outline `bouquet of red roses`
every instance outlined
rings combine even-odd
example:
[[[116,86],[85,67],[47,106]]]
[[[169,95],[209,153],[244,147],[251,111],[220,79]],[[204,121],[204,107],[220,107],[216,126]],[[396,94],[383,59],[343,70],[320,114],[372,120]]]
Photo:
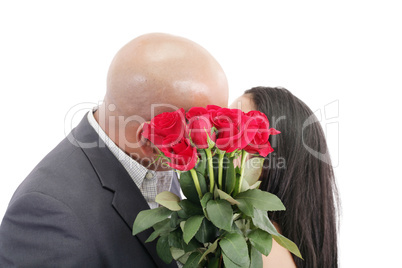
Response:
[[[270,135],[275,135],[281,132],[269,127],[268,119],[263,113],[256,111],[245,113],[238,109],[231,109],[210,105],[205,108],[201,107],[193,107],[186,114],[183,108],[171,113],[163,113],[153,118],[150,123],[145,124],[143,136],[151,141],[160,152],[159,156],[171,167],[179,172],[181,190],[187,199],[182,200],[172,192],[163,192],[157,195],[155,201],[161,205],[157,208],[143,211],[138,214],[133,226],[133,236],[153,226],[154,231],[146,241],[157,239],[157,253],[162,260],[169,264],[174,258],[186,267],[262,267],[262,254],[266,255],[270,253],[273,239],[301,259],[300,252],[294,243],[280,234],[268,218],[268,211],[286,210],[281,201],[274,195],[258,189],[260,183],[259,178],[265,157],[273,150],[268,140]]]

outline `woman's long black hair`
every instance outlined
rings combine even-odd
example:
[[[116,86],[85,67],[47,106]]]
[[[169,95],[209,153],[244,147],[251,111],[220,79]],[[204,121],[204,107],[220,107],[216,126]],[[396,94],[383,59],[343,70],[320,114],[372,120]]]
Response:
[[[293,256],[298,268],[304,267],[313,268],[327,268],[338,267],[337,228],[338,196],[333,171],[323,130],[319,122],[314,123],[315,116],[309,107],[287,90],[283,88],[256,87],[245,91],[246,96],[251,97],[257,109],[267,115],[271,126],[282,132],[281,134],[269,137],[271,144],[275,151],[267,156],[264,163],[264,169],[260,178],[262,182],[260,188],[276,195],[280,198],[286,207],[286,211],[274,212],[269,217],[280,226],[282,234],[297,244],[305,261]]]

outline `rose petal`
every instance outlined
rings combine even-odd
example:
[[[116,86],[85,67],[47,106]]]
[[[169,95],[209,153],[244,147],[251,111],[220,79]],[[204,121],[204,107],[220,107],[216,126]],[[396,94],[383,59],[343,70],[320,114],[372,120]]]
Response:
[[[268,130],[268,134],[271,135],[276,135],[281,133],[281,132],[273,128],[271,128]]]

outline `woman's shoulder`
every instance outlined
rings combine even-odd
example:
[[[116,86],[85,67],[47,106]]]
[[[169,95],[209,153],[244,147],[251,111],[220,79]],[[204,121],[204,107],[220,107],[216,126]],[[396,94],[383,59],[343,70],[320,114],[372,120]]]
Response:
[[[272,248],[270,253],[267,257],[263,255],[263,267],[266,268],[274,268],[278,267],[283,268],[296,268],[296,265],[291,254],[288,250],[284,248],[280,245],[273,239],[272,244]],[[279,227],[275,222],[274,224],[276,228],[280,233],[280,229]]]

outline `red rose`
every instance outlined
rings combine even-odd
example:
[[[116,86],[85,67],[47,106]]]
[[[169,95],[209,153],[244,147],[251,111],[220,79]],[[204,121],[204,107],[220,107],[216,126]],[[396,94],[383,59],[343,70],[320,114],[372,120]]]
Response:
[[[252,154],[257,153],[264,157],[270,153],[274,151],[270,144],[268,140],[270,135],[275,135],[281,133],[273,128],[269,129],[269,122],[265,114],[258,111],[249,111],[246,115],[255,119],[258,125],[258,129],[254,137],[248,145],[244,148],[247,152]]]
[[[208,141],[208,136],[213,141],[215,141],[216,136],[215,132],[211,134],[212,126],[207,109],[200,107],[193,107],[186,113],[186,117],[189,121],[187,125],[187,131],[188,135],[197,148],[204,149],[209,148]]]
[[[234,151],[237,149],[242,149],[248,145],[254,137],[258,129],[257,123],[255,119],[244,114],[241,110],[237,109],[220,108],[216,110],[211,108],[210,112],[211,120],[213,124],[218,130],[218,136],[216,140],[216,145],[220,150],[225,151],[229,153]]]
[[[177,170],[186,171],[190,170],[195,167],[197,160],[197,149],[191,146],[189,139],[182,137],[173,134],[168,136],[163,139],[161,150],[170,160],[168,163],[169,166]]]
[[[223,107],[220,107],[216,105],[208,105],[207,104],[206,109],[210,114],[212,111],[216,111],[222,108]]]
[[[150,123],[144,124],[144,129],[142,135],[144,137],[151,141],[152,143],[160,149],[162,145],[163,139],[169,135],[176,135],[180,137],[184,137],[185,129],[186,125],[185,124],[184,109],[182,108],[174,112],[166,112],[158,115],[153,118]]]

